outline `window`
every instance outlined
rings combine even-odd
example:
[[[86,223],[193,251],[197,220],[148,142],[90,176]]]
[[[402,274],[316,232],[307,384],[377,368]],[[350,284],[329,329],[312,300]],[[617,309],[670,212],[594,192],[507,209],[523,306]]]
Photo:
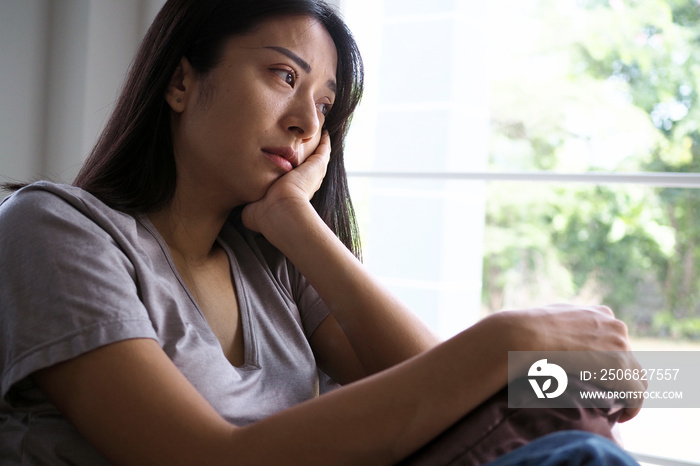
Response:
[[[636,349],[700,349],[700,200],[700,107],[697,102],[700,77],[695,65],[700,54],[696,31],[700,25],[700,8],[696,1],[569,0],[493,1],[354,0],[341,2],[343,12],[360,45],[367,68],[367,90],[347,141],[348,169],[369,268],[442,336],[450,337],[488,313],[501,309],[565,301],[609,303],[633,331]],[[700,457],[700,451],[688,435],[692,410],[648,410],[622,428],[627,448],[640,454],[688,461]]]

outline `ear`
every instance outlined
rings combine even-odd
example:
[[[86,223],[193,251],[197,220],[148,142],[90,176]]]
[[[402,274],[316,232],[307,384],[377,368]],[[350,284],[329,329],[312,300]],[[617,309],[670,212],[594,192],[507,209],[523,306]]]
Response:
[[[166,90],[165,98],[172,110],[180,114],[185,110],[187,101],[195,89],[194,82],[195,75],[192,66],[184,56],[180,61],[173,74]]]

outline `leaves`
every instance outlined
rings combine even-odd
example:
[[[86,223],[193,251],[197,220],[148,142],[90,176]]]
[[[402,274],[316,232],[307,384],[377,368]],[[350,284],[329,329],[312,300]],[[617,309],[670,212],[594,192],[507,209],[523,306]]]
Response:
[[[498,8],[499,0],[493,9],[503,15],[512,10],[513,16],[502,20],[495,36],[514,33],[513,39],[497,41],[495,51],[500,60],[492,71],[492,114],[491,167],[503,170],[545,169],[566,172],[600,170],[700,172],[700,5],[695,0],[543,0],[519,3],[510,9]],[[677,318],[700,317],[700,241],[700,191],[689,189],[576,186],[572,187],[496,185],[490,188],[493,195],[487,206],[486,253],[484,264],[484,296],[498,296],[486,305],[513,304],[513,290],[547,280],[554,284],[548,292],[566,298],[602,299],[624,315],[634,332],[653,332],[662,327],[652,324],[654,315],[671,315]],[[535,292],[529,298],[545,296]]]

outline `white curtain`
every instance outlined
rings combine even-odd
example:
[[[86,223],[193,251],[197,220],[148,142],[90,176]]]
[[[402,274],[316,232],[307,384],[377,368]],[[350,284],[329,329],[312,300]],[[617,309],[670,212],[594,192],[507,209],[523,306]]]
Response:
[[[72,181],[81,162],[90,150],[110,111],[137,47],[148,26],[164,0],[0,0],[0,61],[3,70],[0,74],[0,100],[3,104],[0,114],[0,177],[4,180],[24,181],[46,177],[59,181]]]

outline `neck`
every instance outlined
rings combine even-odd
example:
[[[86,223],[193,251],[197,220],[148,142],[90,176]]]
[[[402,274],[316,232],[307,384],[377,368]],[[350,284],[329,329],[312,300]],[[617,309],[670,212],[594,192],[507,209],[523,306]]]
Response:
[[[211,256],[217,238],[230,212],[203,208],[204,203],[198,202],[181,202],[176,197],[170,205],[162,210],[149,215],[150,220],[168,245],[172,253],[181,257],[187,264],[196,265],[207,261]]]

